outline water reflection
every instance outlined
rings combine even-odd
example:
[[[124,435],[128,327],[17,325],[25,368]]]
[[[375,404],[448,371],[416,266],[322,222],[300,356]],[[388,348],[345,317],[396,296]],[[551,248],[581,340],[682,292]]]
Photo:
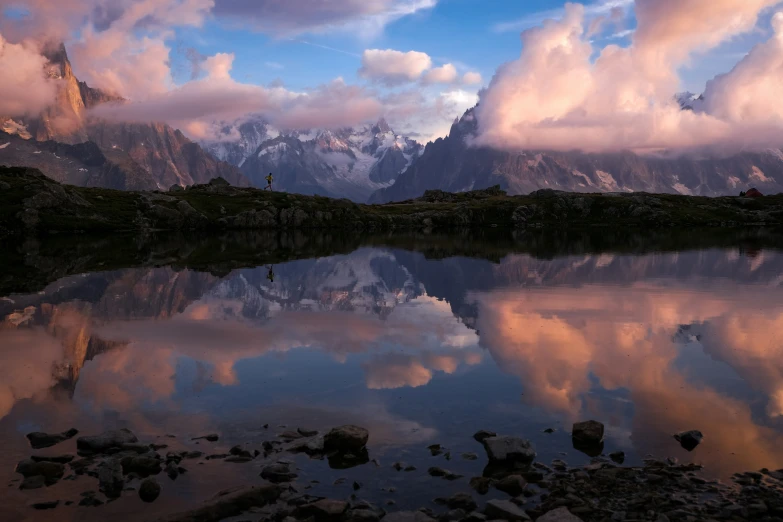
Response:
[[[0,300],[0,436],[22,451],[18,441],[25,430],[128,426],[152,436],[174,431],[183,435],[221,429],[239,439],[258,436],[260,421],[327,426],[350,420],[371,428],[371,451],[421,445],[426,441],[449,439],[471,451],[470,429],[487,428],[531,437],[543,456],[571,450],[566,437],[540,435],[542,426],[569,427],[571,422],[594,417],[608,425],[607,450],[626,449],[636,461],[647,454],[704,462],[712,474],[725,475],[741,470],[783,467],[783,342],[783,254],[767,250],[749,256],[733,249],[641,255],[578,255],[544,260],[521,254],[509,254],[497,262],[458,257],[435,260],[414,252],[384,248],[361,248],[349,254],[277,264],[270,282],[267,267],[234,270],[224,277],[185,269],[137,268],[65,277],[35,294],[11,295]],[[705,442],[692,454],[684,453],[671,434],[690,428],[705,432]]]

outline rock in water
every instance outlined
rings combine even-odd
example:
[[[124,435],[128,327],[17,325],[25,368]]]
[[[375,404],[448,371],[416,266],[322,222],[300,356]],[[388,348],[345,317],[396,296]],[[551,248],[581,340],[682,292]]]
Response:
[[[64,464],[70,463],[74,459],[73,455],[46,456],[41,456],[33,455],[31,459],[36,462],[52,462]]]
[[[599,444],[603,441],[604,433],[604,425],[597,421],[591,420],[589,421],[574,423],[572,431],[572,437],[574,441],[585,444]]]
[[[680,443],[682,447],[688,451],[691,451],[697,447],[701,443],[703,439],[703,435],[700,431],[696,430],[692,430],[688,431],[684,431],[674,435],[674,438]]]
[[[495,488],[514,497],[521,495],[527,486],[527,483],[523,477],[519,475],[510,475],[500,480],[495,484]]]
[[[91,436],[81,437],[77,439],[77,448],[80,452],[90,454],[103,453],[113,448],[119,448],[126,444],[132,444],[138,442],[137,438],[129,429],[122,429],[108,431],[96,436]]]
[[[152,457],[136,456],[130,456],[122,458],[121,463],[124,474],[136,473],[143,477],[146,477],[150,475],[155,475],[161,472],[161,461]]]
[[[56,508],[59,504],[59,500],[54,500],[56,501],[53,501],[38,503],[33,504],[32,507],[37,510],[47,510]]]
[[[337,500],[327,499],[323,499],[315,502],[298,507],[294,513],[295,517],[302,520],[312,517],[317,521],[324,520],[332,520],[339,519],[348,509],[348,502]]]
[[[16,468],[16,472],[27,478],[39,476],[43,477],[46,485],[51,485],[55,483],[63,477],[65,469],[64,465],[60,463],[50,462],[36,462],[31,459],[26,459],[19,462]]]
[[[26,490],[39,489],[45,486],[46,482],[44,477],[40,475],[34,475],[36,476],[27,477],[24,479],[19,488],[21,490]]]
[[[157,499],[161,492],[161,488],[157,481],[153,478],[149,478],[144,480],[141,484],[139,488],[139,496],[142,501],[149,503],[153,502]]]
[[[482,442],[486,439],[492,437],[496,437],[497,435],[496,433],[484,430],[479,431],[473,435],[474,440],[481,443]]]
[[[529,441],[519,438],[507,436],[486,437],[482,442],[489,458],[490,464],[513,468],[520,468],[529,466],[536,456],[536,452],[533,450]]]
[[[26,437],[30,443],[33,449],[40,449],[50,447],[69,439],[78,434],[78,430],[74,429],[71,429],[64,432],[53,434],[49,434],[41,432],[35,432],[27,434]]]
[[[332,429],[324,438],[324,451],[358,452],[366,446],[369,438],[369,433],[366,429],[352,425],[346,425]]]
[[[121,494],[124,487],[124,480],[121,463],[116,458],[99,463],[98,470],[99,489],[109,498],[118,498]]]
[[[609,456],[611,460],[618,464],[623,464],[625,459],[625,453],[622,451],[618,451],[616,452],[610,453]]]
[[[487,503],[484,511],[485,515],[491,520],[524,521],[530,521],[531,519],[526,512],[508,500],[492,500]]]
[[[288,464],[276,463],[265,467],[259,475],[266,480],[273,483],[291,482],[297,478],[297,474],[290,469]]]
[[[390,513],[382,519],[385,522],[434,522],[435,520],[424,513],[420,511],[402,511],[400,512]]]
[[[207,435],[193,438],[192,440],[206,440],[210,442],[216,442],[220,439],[218,434],[209,434]]]
[[[582,519],[573,514],[565,507],[560,507],[546,513],[537,519],[537,522],[583,522]]]

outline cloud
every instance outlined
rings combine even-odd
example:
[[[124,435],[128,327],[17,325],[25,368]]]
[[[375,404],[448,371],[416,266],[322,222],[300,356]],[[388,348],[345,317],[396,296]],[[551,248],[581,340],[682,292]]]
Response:
[[[40,54],[40,50],[30,42],[19,44],[13,44],[6,41],[0,32],[0,115],[9,116],[19,116],[38,113],[54,101],[56,93],[56,83],[47,80],[45,73],[45,67],[47,60]]]
[[[422,80],[426,84],[442,83],[447,84],[457,81],[458,75],[456,67],[450,63],[447,63],[440,67],[433,68],[425,73]]]
[[[463,85],[477,85],[482,83],[483,79],[481,74],[476,72],[468,72],[463,75],[462,80]]]
[[[358,73],[364,78],[391,86],[398,85],[418,80],[424,72],[432,68],[432,59],[425,53],[414,51],[403,52],[390,49],[383,50],[377,49],[367,49],[362,56],[362,66]]]
[[[455,119],[477,103],[478,97],[477,93],[452,87],[444,91],[434,93],[421,89],[411,89],[391,93],[381,98],[384,108],[384,113],[387,120],[397,131],[410,135],[415,132],[424,141],[431,141],[447,135]]]
[[[357,31],[364,36],[370,36],[379,32],[388,24],[398,19],[435,6],[438,0],[333,0],[326,2],[322,0],[215,0],[214,14],[218,17],[277,36],[289,36],[307,33],[321,33],[333,31]]]
[[[713,81],[711,91],[716,98],[708,102],[706,112],[682,111],[672,98],[679,86],[677,71],[694,53],[708,50],[734,36],[753,29],[762,10],[778,4],[778,0],[750,0],[739,5],[735,0],[701,0],[682,1],[635,0],[637,26],[631,46],[624,49],[613,44],[597,51],[587,37],[585,7],[567,3],[562,20],[547,20],[543,25],[522,32],[523,49],[519,59],[501,66],[481,99],[476,114],[479,126],[478,143],[512,150],[533,149],[603,151],[630,150],[645,152],[666,149],[683,151],[712,146],[723,151],[778,146],[783,142],[783,120],[777,109],[765,112],[760,107],[769,107],[770,93],[778,83],[775,65],[783,50],[780,44],[783,26],[775,16],[774,35],[770,41],[757,47],[732,72]],[[727,88],[739,85],[747,92],[758,94],[761,100],[745,99],[741,113],[726,104],[737,99],[727,95]]]
[[[548,20],[562,18],[565,12],[564,8],[550,9],[529,14],[516,20],[496,24],[492,29],[496,32],[502,32],[521,31],[541,24]],[[627,8],[633,5],[634,0],[603,0],[585,5],[585,11],[588,16],[593,17],[603,23],[607,17],[616,18],[619,12],[623,12]]]

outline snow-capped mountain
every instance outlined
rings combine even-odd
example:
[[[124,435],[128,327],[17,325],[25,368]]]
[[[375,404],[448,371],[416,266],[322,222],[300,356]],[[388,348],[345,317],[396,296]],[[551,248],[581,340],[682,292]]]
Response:
[[[407,137],[396,134],[383,118],[374,125],[358,129],[322,130],[303,130],[291,132],[279,132],[261,119],[246,121],[237,127],[225,126],[219,130],[219,135],[230,139],[204,145],[217,158],[239,166],[245,175],[257,186],[265,186],[264,178],[270,172],[274,174],[276,190],[343,198],[344,197],[364,203],[372,192],[387,187],[418,158],[423,150],[422,145]]]
[[[702,112],[705,101],[703,94],[696,94],[686,91],[675,95],[675,99],[683,110],[691,110],[697,112]]]

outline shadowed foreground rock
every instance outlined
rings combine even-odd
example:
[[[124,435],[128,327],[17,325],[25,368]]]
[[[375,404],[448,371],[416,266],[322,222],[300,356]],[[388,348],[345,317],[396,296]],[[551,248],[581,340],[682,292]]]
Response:
[[[490,227],[527,228],[572,226],[709,227],[783,224],[783,195],[760,198],[732,197],[711,198],[663,194],[631,193],[583,194],[541,190],[526,196],[509,196],[496,188],[436,197],[431,193],[421,198],[388,205],[359,205],[343,199],[266,192],[257,189],[232,187],[218,178],[205,185],[195,185],[176,192],[131,192],[61,185],[34,169],[0,167],[0,236],[58,232],[103,231],[296,229],[391,230],[426,230],[465,227]]]
[[[260,485],[223,491],[202,506],[196,509],[172,515],[159,519],[159,522],[218,522],[222,519],[239,515],[253,507],[262,507],[277,500],[282,492],[282,488],[275,485]]]

